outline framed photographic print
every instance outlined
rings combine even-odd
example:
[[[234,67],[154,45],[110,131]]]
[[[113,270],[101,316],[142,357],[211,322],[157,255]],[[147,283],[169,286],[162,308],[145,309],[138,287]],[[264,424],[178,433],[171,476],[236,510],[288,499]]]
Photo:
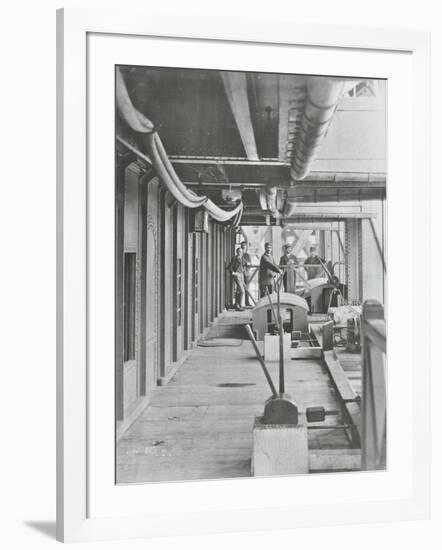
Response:
[[[429,514],[428,358],[429,276],[418,264],[429,248],[429,166],[428,33],[329,27],[277,21],[203,18],[199,20],[104,11],[66,9],[58,11],[58,448],[57,530],[59,540],[72,541],[247,530],[421,518]]]

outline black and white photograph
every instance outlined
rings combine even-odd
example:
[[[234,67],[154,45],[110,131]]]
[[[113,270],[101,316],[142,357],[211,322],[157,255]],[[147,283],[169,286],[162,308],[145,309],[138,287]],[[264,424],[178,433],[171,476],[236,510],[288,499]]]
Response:
[[[115,69],[115,374],[116,484],[125,484],[381,470],[387,469],[386,389],[387,221],[387,80],[365,77],[223,71],[211,69],[117,65]]]
[[[2,309],[3,376],[2,549],[48,550],[65,543],[81,548],[172,550],[279,549],[340,550],[348,542],[360,549],[439,549],[442,517],[440,399],[440,339],[442,294],[439,290],[442,186],[438,180],[441,139],[442,27],[436,0],[398,5],[380,0],[362,4],[347,0],[261,4],[251,0],[145,2],[26,0],[4,6],[2,36],[5,83],[1,88],[3,110]]]

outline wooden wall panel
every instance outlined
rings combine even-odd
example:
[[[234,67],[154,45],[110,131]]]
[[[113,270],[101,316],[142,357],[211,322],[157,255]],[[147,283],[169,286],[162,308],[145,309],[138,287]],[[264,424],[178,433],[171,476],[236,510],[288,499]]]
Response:
[[[213,277],[213,248],[212,244],[213,232],[213,223],[209,223],[209,232],[207,236],[207,251],[208,267],[207,274],[208,278],[207,283],[207,315],[206,328],[213,319],[213,305],[212,301]]]
[[[200,236],[200,281],[199,281],[201,289],[200,312],[200,333],[202,333],[207,322],[207,295],[206,291],[207,277],[207,261],[206,244],[207,236],[205,233],[201,233]]]
[[[222,252],[223,256],[222,261],[222,308],[224,309],[226,306],[226,272],[225,268],[226,264],[226,230],[223,229],[222,234]]]
[[[215,241],[216,224],[214,222],[211,226],[211,231],[209,243],[210,253],[210,315],[209,322],[213,322],[215,315],[215,306],[216,280]]]
[[[224,273],[224,254],[225,250],[224,239],[224,229],[221,225],[220,228],[220,265],[219,269],[220,277],[220,296],[219,307],[221,312],[224,307],[224,282],[225,278]]]
[[[139,240],[140,288],[140,330],[139,353],[139,370],[138,375],[140,395],[146,395],[147,391],[146,360],[148,340],[147,312],[148,308],[146,303],[148,290],[146,284],[149,273],[147,268],[148,264],[147,235],[147,201],[149,177],[144,175],[139,182],[139,210],[138,214]]]
[[[173,253],[174,243],[173,220],[173,209],[169,207],[168,203],[170,199],[167,192],[165,197],[163,209],[163,222],[162,226],[163,234],[162,244],[163,252],[163,268],[162,272],[163,294],[162,298],[163,318],[162,329],[163,335],[162,350],[163,348],[161,371],[162,378],[167,375],[173,355],[172,350],[174,338],[173,331],[173,317],[172,313],[173,305]]]
[[[221,226],[217,225],[217,298],[216,303],[217,315],[219,315],[221,308],[221,287],[222,271],[221,248]]]
[[[192,272],[193,268],[193,237],[189,230],[190,213],[187,209],[185,212],[185,245],[184,243],[185,251],[185,286],[186,290],[185,311],[185,349],[187,350],[191,348],[193,325],[193,276]]]
[[[224,308],[224,229],[221,225],[220,228],[220,268],[219,266],[220,272],[220,295],[219,308],[222,312]]]
[[[142,336],[141,330],[141,237],[139,223],[139,210],[140,206],[139,183],[141,172],[140,167],[135,161],[125,169],[124,196],[124,228],[123,251],[125,259],[127,253],[135,254],[135,321],[130,330],[132,343],[134,341],[134,354],[124,362],[123,373],[124,398],[123,415],[127,416],[141,394],[140,381],[140,367],[141,357],[140,352]],[[128,328],[123,326],[123,339]],[[128,298],[124,295],[123,300],[127,303]]]
[[[115,197],[115,299],[116,306],[115,309],[115,382],[116,420],[121,422],[124,418],[124,372],[123,339],[124,322],[123,321],[123,301],[124,297],[123,292],[124,264],[124,207],[125,185],[125,172],[127,167],[135,158],[131,153],[120,158],[116,166]]]
[[[185,321],[184,308],[185,297],[184,274],[184,208],[180,205],[176,205],[174,215],[174,231],[173,276],[173,302],[174,348],[173,361],[177,361],[181,355],[184,348],[184,331],[183,326]]]
[[[225,234],[224,245],[224,264],[223,268],[224,280],[224,303],[226,308],[230,306],[230,279],[227,268],[229,264],[228,254],[229,242],[229,231],[226,230]]]
[[[226,235],[226,247],[225,251],[226,255],[225,260],[224,270],[226,285],[226,304],[229,308],[233,303],[233,293],[232,282],[230,274],[227,268],[234,254],[234,235],[231,230],[227,230]]]
[[[220,295],[220,274],[221,270],[220,265],[220,226],[216,223],[215,242],[215,267],[216,271],[215,282],[215,301],[214,299],[215,307],[215,317],[217,317],[219,313],[220,309],[219,305]]]
[[[145,291],[146,341],[145,376],[145,394],[150,394],[153,390],[160,375],[159,363],[160,357],[160,346],[159,327],[161,315],[160,288],[160,269],[161,263],[159,247],[160,241],[160,218],[159,214],[160,204],[160,185],[158,179],[154,178],[147,183],[147,202],[145,219],[146,233],[145,245],[146,263]]]
[[[192,339],[195,343],[200,332],[200,320],[201,298],[201,258],[200,254],[201,250],[201,235],[198,233],[193,233],[193,261],[194,261],[192,277],[193,281],[193,323]]]

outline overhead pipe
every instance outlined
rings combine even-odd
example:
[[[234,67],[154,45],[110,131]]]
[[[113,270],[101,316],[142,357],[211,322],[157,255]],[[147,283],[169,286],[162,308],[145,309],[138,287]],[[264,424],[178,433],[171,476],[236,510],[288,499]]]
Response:
[[[259,192],[259,200],[261,209],[265,211],[268,210],[275,219],[278,219],[282,216],[277,207],[277,196],[278,188],[275,186],[266,186],[265,189],[261,189]]]
[[[116,69],[116,80],[115,84],[116,88],[116,99],[118,107],[123,117],[132,129],[141,133],[149,133],[154,130],[154,126],[152,122],[134,107],[128,93],[123,77],[119,68]]]
[[[306,177],[313,161],[329,127],[339,99],[344,89],[344,80],[320,77],[310,77],[307,82],[307,90],[300,122],[298,126],[298,130],[291,158],[291,179],[295,181]]]
[[[326,135],[336,109],[339,99],[344,91],[345,81],[339,79],[319,77],[310,77],[307,81],[307,89],[301,118],[297,127],[296,136],[291,155],[291,163],[290,174],[292,183],[304,179],[309,173],[311,166]],[[290,217],[295,213],[296,203],[286,199],[283,211],[284,217]]]
[[[266,193],[264,189],[260,189],[258,193],[259,203],[262,210],[266,210],[268,208],[267,205]]]
[[[234,226],[239,224],[243,211],[243,204],[241,200],[233,210],[225,210],[219,207],[206,196],[199,196],[187,187],[179,178],[166,152],[159,136],[156,131],[153,123],[133,106],[120,70],[116,70],[116,97],[117,105],[123,117],[132,129],[146,135],[149,148],[149,158],[160,178],[174,198],[184,206],[190,209],[203,207],[212,218],[220,223],[233,222]]]
[[[289,218],[293,215],[294,215],[297,203],[291,202],[287,197],[287,199],[284,206],[283,213],[284,217]]]
[[[153,164],[162,179],[168,187],[174,189],[173,194],[183,205],[189,208],[196,208],[205,204],[208,200],[206,196],[199,196],[185,186],[178,177],[169,159],[158,134],[155,131],[147,136],[150,154],[152,158]]]

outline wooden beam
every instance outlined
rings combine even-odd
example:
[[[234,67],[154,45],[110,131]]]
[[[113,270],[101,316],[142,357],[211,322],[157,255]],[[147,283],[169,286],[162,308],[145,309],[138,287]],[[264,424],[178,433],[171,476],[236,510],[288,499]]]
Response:
[[[299,223],[287,224],[286,227],[289,227],[295,231],[306,229],[310,229],[313,231],[314,229],[333,230],[337,230],[338,226],[339,226],[339,222],[297,222]],[[308,254],[310,250],[306,250]]]
[[[346,403],[349,402],[353,402],[357,400],[357,396],[350,383],[340,363],[336,357],[333,350],[324,351],[324,357],[326,365],[333,383],[338,393],[341,400]]]
[[[320,359],[322,356],[322,347],[300,347],[298,348],[291,348],[291,360],[300,359]]]
[[[199,183],[192,181],[183,181],[183,184],[189,187],[196,188],[200,188],[204,190],[219,190],[235,188],[242,190],[243,189],[249,189],[253,190],[257,189],[261,190],[265,190],[266,186],[266,183],[255,182],[241,183],[237,182],[203,183]]]
[[[350,179],[343,181],[324,181],[320,179],[315,179],[311,175],[310,180],[296,181],[291,188],[294,192],[305,189],[325,189],[334,190],[341,189],[339,190],[356,188],[373,189],[386,189],[386,180],[369,181],[368,179]]]
[[[307,213],[297,213],[296,215],[289,217],[283,217],[279,220],[285,225],[290,224],[302,223],[306,221],[313,223],[320,222],[331,222],[341,220],[363,219],[367,217],[375,217],[375,214],[351,213],[344,214],[342,213],[326,213],[318,214],[305,212]],[[260,209],[252,207],[248,208],[246,205],[242,219],[244,223],[241,225],[248,225],[245,222],[246,218],[253,218],[251,225],[259,225],[259,220],[264,220],[268,213]],[[265,225],[276,225],[269,222]]]
[[[354,425],[354,430],[349,435],[351,439],[352,447],[359,448],[361,444],[362,428],[362,417],[360,400],[356,393],[351,386],[346,374],[336,356],[335,351],[323,351],[323,358],[330,378],[340,402],[344,416],[344,421]],[[323,342],[322,329],[321,325],[311,325],[311,330],[321,347]]]
[[[384,200],[386,196],[386,192],[385,187],[371,187],[367,184],[356,184],[351,188],[340,188],[337,183],[333,188],[318,188],[312,187],[311,189],[305,188],[301,190],[296,190],[291,193],[291,200],[293,200],[298,204],[313,202],[314,203],[337,202],[345,203],[351,201],[378,200]]]
[[[361,441],[361,407],[358,397],[351,386],[343,369],[336,357],[334,351],[324,351],[324,359],[329,375],[341,402],[344,415],[344,421],[353,424],[355,428],[350,435],[353,447],[360,447]]]
[[[242,72],[227,72],[221,71],[221,75],[226,93],[235,121],[237,125],[246,154],[249,161],[255,161],[259,160],[252,122],[250,112],[247,90],[246,74]]]
[[[205,164],[212,165],[253,166],[281,166],[290,167],[289,163],[280,161],[277,159],[264,158],[255,160],[251,160],[244,157],[225,157],[203,156],[186,156],[170,155],[169,158],[173,164]]]
[[[319,220],[324,221],[325,219],[333,221],[333,220],[348,219],[365,219],[376,218],[378,214],[371,212],[332,212],[334,211],[326,212],[325,211],[320,213],[306,212],[298,212],[292,216],[284,216],[280,219],[286,220],[289,224],[290,220]]]

